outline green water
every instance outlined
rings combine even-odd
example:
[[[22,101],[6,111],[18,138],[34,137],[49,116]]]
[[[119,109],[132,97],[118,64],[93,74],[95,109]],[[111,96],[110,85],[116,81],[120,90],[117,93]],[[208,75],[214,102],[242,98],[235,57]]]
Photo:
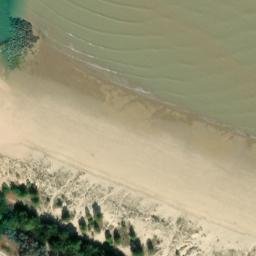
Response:
[[[71,54],[82,61],[100,66],[103,71],[109,74],[115,82],[136,88],[140,88],[163,100],[188,109],[209,118],[226,124],[252,134],[256,134],[256,30],[256,2],[252,0],[239,1],[235,0],[201,0],[193,1],[171,0],[42,0],[26,0],[26,5],[27,14],[35,23],[52,41],[55,46],[69,54]]]
[[[17,14],[17,9],[19,9],[20,5],[19,1],[15,0],[0,0],[0,44],[6,40],[10,37],[10,22],[9,18],[11,15],[15,15],[16,12]]]
[[[0,44],[10,38],[10,22],[9,17],[12,16],[17,16],[22,14],[23,0],[0,0]]]

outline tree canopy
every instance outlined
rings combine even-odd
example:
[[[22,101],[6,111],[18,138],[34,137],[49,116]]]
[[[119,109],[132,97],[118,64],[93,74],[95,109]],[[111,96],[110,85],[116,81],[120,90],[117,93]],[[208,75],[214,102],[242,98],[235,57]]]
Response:
[[[91,238],[86,235],[79,235],[74,225],[70,223],[64,223],[51,214],[49,213],[39,214],[33,204],[28,205],[21,201],[17,201],[12,205],[7,203],[6,196],[10,191],[15,191],[19,194],[21,192],[26,194],[27,192],[37,196],[38,191],[35,185],[27,184],[16,184],[12,183],[9,187],[6,183],[0,193],[0,237],[5,236],[16,243],[19,249],[19,255],[34,255],[45,256],[47,255],[58,256],[121,256],[125,255],[118,249],[106,242],[102,243]],[[82,225],[84,224],[82,220]]]

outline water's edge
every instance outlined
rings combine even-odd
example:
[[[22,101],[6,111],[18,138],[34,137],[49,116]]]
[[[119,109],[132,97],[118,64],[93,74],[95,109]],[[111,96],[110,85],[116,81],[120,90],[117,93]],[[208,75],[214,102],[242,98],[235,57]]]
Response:
[[[84,64],[99,76],[111,82],[116,85],[125,87],[145,96],[164,103],[179,111],[192,115],[214,126],[221,127],[225,130],[232,130],[239,134],[247,137],[254,138],[256,133],[255,129],[254,92],[253,86],[254,76],[248,68],[241,63],[234,63],[233,56],[226,47],[226,37],[221,38],[208,34],[213,32],[225,34],[219,27],[208,27],[209,31],[203,27],[198,32],[198,23],[194,24],[194,10],[189,7],[191,18],[191,27],[183,27],[188,37],[180,38],[180,29],[184,24],[179,22],[184,18],[180,12],[180,17],[175,17],[174,21],[177,27],[173,27],[171,21],[166,21],[158,16],[166,4],[163,0],[152,6],[143,0],[127,6],[120,3],[121,8],[128,8],[130,13],[137,19],[147,18],[155,26],[152,31],[142,30],[148,28],[143,22],[124,22],[109,18],[105,14],[113,9],[113,17],[117,15],[114,11],[118,6],[115,1],[104,1],[104,5],[110,5],[105,11],[98,2],[92,3],[88,1],[83,4],[76,0],[69,4],[65,4],[61,7],[47,0],[43,0],[40,4],[36,2],[28,2],[32,6],[27,6],[27,17],[31,20],[38,31],[56,48],[71,58],[74,58]],[[145,39],[151,31],[157,32],[157,36],[163,32],[167,37],[157,43],[157,48],[164,44],[169,44],[168,52],[166,52],[166,56],[162,56],[162,48],[151,49],[156,56],[164,58],[155,60],[161,62],[157,65],[154,59],[149,59],[149,63],[144,62],[149,55],[143,53],[143,47],[137,53],[139,59],[135,66],[131,64],[137,59],[132,49],[140,44],[150,44],[155,42],[156,38]],[[98,26],[97,19],[106,19],[117,26],[121,35],[129,30],[131,26],[135,26],[131,38],[127,38],[127,42],[117,40],[118,34],[106,32],[112,27],[108,22],[100,29],[87,29],[88,24]],[[123,66],[117,62],[110,65],[104,62],[104,55],[109,53],[109,48],[105,46],[110,43],[112,47],[110,52],[117,58],[127,55],[128,66],[121,72]],[[182,78],[179,82],[174,80],[166,84],[165,77],[166,73],[162,73],[164,62],[166,71]],[[199,56],[194,44],[199,39],[203,41],[201,49],[207,51],[205,56]],[[159,26],[170,24],[170,30],[166,35],[166,31],[161,31]],[[74,14],[81,12],[85,12],[79,24]],[[174,9],[179,14],[180,10],[187,10],[187,6],[180,5],[178,10],[175,4]],[[202,8],[202,15],[209,12],[209,7],[206,3]],[[170,36],[172,29],[177,29],[177,38]],[[230,13],[226,16],[233,20],[229,22],[239,22]],[[154,73],[159,71],[158,75],[161,82],[154,80]],[[137,72],[136,78],[127,74],[132,70]],[[48,18],[46,19],[38,10],[39,6]],[[142,10],[149,14],[137,16]],[[218,25],[223,26],[226,21],[220,20]],[[96,42],[101,42],[104,46],[98,47]],[[178,54],[183,60],[173,58]],[[167,14],[171,6],[166,6]],[[182,66],[181,70],[175,70],[178,66]],[[129,47],[124,51],[118,48]],[[139,66],[142,61],[146,67]],[[132,12],[131,6],[137,6]],[[168,68],[172,62],[173,69]],[[151,68],[144,70],[150,64]],[[141,33],[145,31],[145,38]],[[237,6],[231,6],[236,10]],[[192,62],[186,64],[186,60]],[[229,43],[230,48],[234,46]],[[129,19],[134,18],[129,15]],[[162,67],[158,71],[158,66]],[[138,78],[142,75],[143,79]],[[193,77],[192,81],[189,76]],[[175,41],[175,45],[171,45]]]

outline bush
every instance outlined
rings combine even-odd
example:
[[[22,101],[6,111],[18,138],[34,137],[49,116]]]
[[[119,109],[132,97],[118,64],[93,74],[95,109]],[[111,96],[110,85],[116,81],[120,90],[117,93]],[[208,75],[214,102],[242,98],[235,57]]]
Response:
[[[119,231],[116,227],[113,232],[113,235],[114,241],[116,244],[120,244],[121,238]]]
[[[126,227],[126,223],[125,220],[121,220],[121,227],[124,228]]]
[[[105,232],[105,238],[108,243],[112,245],[113,244],[113,240],[112,235],[109,229],[106,229]]]
[[[62,220],[66,221],[70,220],[71,216],[69,211],[67,207],[65,205],[62,209],[62,211],[61,216]]]
[[[86,205],[85,210],[86,217],[88,221],[88,227],[89,231],[93,226],[93,223],[94,221],[90,211],[88,207]]]
[[[150,255],[151,254],[154,252],[154,247],[153,243],[151,239],[147,239],[146,243],[147,249]]]
[[[11,182],[10,185],[10,191],[14,193],[16,195],[20,197],[24,197],[28,195],[28,191],[27,187],[24,183],[20,184],[17,184],[13,182]]]
[[[176,248],[175,255],[176,256],[180,256],[180,251],[177,249]]]
[[[88,207],[86,205],[85,210],[85,214],[87,218],[87,219],[91,219],[92,217],[91,213]]]
[[[2,185],[2,192],[5,194],[9,192],[10,190],[10,188],[7,183],[4,182]]]
[[[97,202],[95,202],[92,204],[93,214],[94,218],[97,219],[101,219],[103,216],[101,211],[101,207],[99,206]]]
[[[84,217],[81,217],[78,221],[79,227],[82,232],[86,231],[87,227],[87,225]]]
[[[37,197],[38,193],[38,189],[36,185],[37,184],[31,183],[31,182],[27,180],[27,184],[28,192],[30,195],[34,195],[35,196],[36,195]]]
[[[65,224],[51,214],[47,213],[39,215],[34,207],[30,207],[22,202],[16,202],[13,206],[9,206],[6,202],[5,194],[0,191],[0,236],[4,235],[17,244],[19,248],[18,254],[22,256],[33,256],[31,255],[42,256],[50,255],[53,256],[97,256],[101,255],[108,256],[125,256],[122,252],[108,243],[101,243],[92,239],[85,235],[81,236],[78,233],[75,227],[71,223]],[[63,218],[67,219],[70,215],[67,207],[63,207],[62,212]]]
[[[7,202],[5,196],[5,195],[1,190],[0,192],[0,224],[1,224],[1,220],[5,218],[4,217],[6,213],[7,211],[8,213],[8,209]],[[1,225],[0,226],[0,237],[1,235]]]
[[[93,222],[93,226],[94,230],[96,233],[100,233],[101,229],[97,221],[95,219]]]
[[[58,197],[58,198],[54,200],[54,207],[59,208],[63,206],[63,202],[61,198]]]
[[[47,253],[46,245],[45,245],[34,239],[30,236],[23,232],[19,232],[16,232],[15,239],[19,246],[19,255],[22,256],[29,256],[33,255],[40,256],[45,256],[49,255]]]
[[[40,200],[38,195],[33,195],[31,198],[32,203],[36,206],[39,205]]]
[[[139,238],[135,238],[135,239],[130,241],[130,248],[133,255],[139,256],[144,254],[143,252],[143,248],[141,242]]]
[[[130,239],[135,239],[136,237],[136,233],[133,226],[131,224],[129,227],[129,233]]]

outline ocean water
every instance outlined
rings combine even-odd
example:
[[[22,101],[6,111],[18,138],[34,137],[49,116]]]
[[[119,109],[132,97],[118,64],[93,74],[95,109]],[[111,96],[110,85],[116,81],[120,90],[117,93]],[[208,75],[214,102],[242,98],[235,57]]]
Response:
[[[256,2],[252,0],[237,1],[233,0],[202,0],[192,1],[168,0],[26,0],[26,16],[33,20],[34,24],[51,40],[54,45],[64,52],[105,72],[115,82],[147,92],[160,99],[197,113],[205,117],[228,125],[236,129],[255,135],[256,129]]]
[[[9,38],[10,34],[10,22],[9,17],[12,16],[16,16],[21,14],[22,12],[23,14],[23,8],[24,4],[23,0],[0,0],[0,44]]]

